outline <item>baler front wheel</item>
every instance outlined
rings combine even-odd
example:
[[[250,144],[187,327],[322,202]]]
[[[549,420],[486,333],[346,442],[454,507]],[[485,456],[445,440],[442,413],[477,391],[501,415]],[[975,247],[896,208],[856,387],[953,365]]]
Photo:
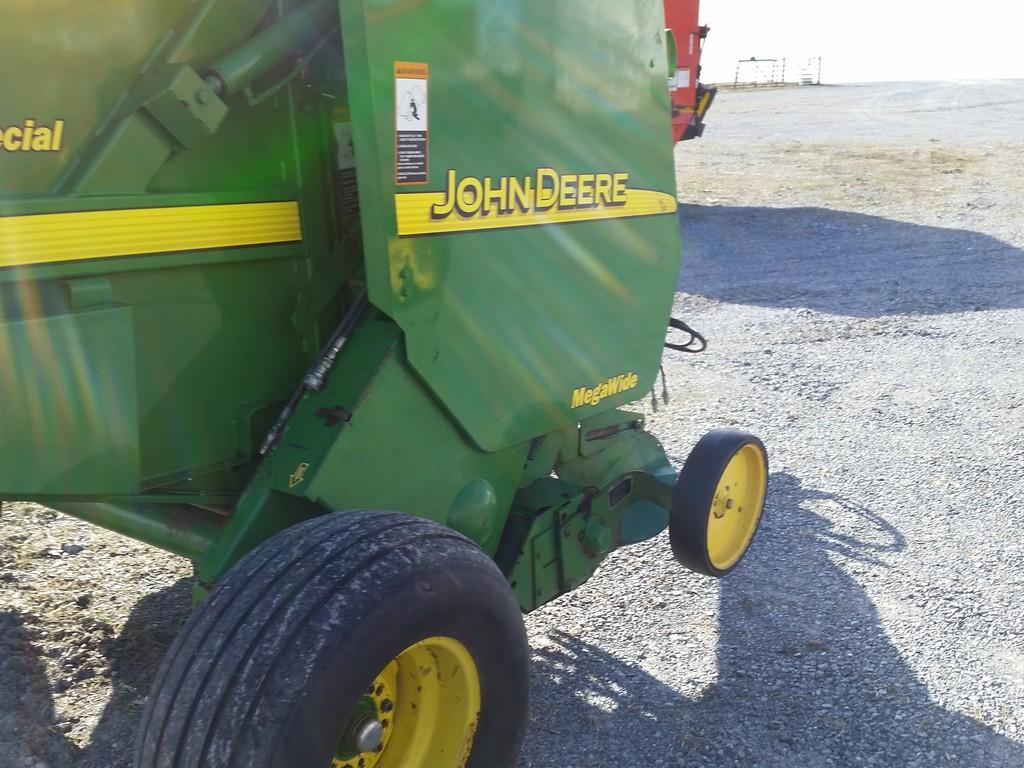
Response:
[[[720,429],[708,433],[698,443],[686,461],[674,490],[670,520],[671,542],[677,561],[696,572],[720,578],[736,567],[749,548],[760,523],[766,499],[768,476],[768,461],[763,443],[756,437],[736,430]]]
[[[469,540],[435,523],[392,513],[359,511],[329,515],[300,525],[269,540],[240,562],[197,610],[171,648],[159,672],[144,714],[137,755],[137,768],[267,768],[283,766],[318,768],[504,768],[515,763],[526,722],[529,650],[518,605],[506,581],[491,559]]]

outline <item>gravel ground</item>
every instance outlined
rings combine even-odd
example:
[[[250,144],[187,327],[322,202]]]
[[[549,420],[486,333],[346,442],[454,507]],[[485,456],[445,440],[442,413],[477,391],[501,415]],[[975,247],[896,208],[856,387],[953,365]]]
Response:
[[[676,312],[712,337],[706,355],[665,359],[673,401],[650,415],[651,424],[678,463],[707,428],[735,424],[759,434],[768,445],[773,467],[766,519],[749,557],[722,583],[688,574],[672,562],[666,536],[615,554],[590,583],[527,618],[535,658],[533,711],[520,768],[644,768],[660,766],[949,766],[1024,767],[1024,510],[1019,475],[1024,452],[1024,252],[1024,225],[1017,209],[1024,197],[1024,81],[945,84],[901,84],[725,93],[716,105],[706,139],[680,147],[678,158],[686,255]],[[188,563],[31,505],[6,505],[0,525],[0,768],[114,768],[130,765],[132,733],[158,660],[189,610]]]
[[[676,312],[712,337],[710,352],[692,359],[666,359],[673,403],[650,418],[675,460],[682,461],[701,433],[717,425],[739,425],[763,436],[772,457],[771,491],[763,528],[743,565],[718,585],[673,566],[666,537],[617,554],[584,588],[529,617],[537,661],[533,720],[522,766],[608,768],[623,766],[947,766],[1024,767],[1024,507],[1020,475],[1024,455],[1024,224],[1018,208],[1024,199],[1024,82],[997,83],[900,84],[722,94],[705,139],[681,147],[678,155],[685,257]]]

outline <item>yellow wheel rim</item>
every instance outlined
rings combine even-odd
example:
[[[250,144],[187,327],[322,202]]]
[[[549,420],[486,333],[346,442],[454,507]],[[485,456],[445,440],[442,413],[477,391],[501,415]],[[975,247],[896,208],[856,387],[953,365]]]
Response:
[[[462,643],[450,637],[436,637],[419,642],[402,652],[376,678],[358,705],[332,764],[332,768],[463,768],[469,757],[479,718],[481,703],[479,675],[473,657]],[[375,717],[382,727],[378,749],[357,753],[344,745],[351,743],[350,733],[369,717]]]
[[[748,548],[756,530],[764,506],[767,486],[767,464],[764,454],[757,445],[747,444],[733,455],[720,478],[709,514],[707,541],[707,550],[712,565],[719,570],[724,571],[734,567]]]

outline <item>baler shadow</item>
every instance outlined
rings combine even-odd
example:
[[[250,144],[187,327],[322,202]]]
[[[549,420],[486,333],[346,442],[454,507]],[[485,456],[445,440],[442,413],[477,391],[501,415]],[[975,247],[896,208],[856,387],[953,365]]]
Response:
[[[136,733],[148,693],[162,659],[192,610],[192,579],[184,578],[170,586],[146,596],[134,607],[122,630],[103,650],[110,662],[113,693],[93,733],[89,743],[76,757],[75,768],[108,768],[132,765]]]
[[[133,609],[120,634],[102,643],[101,650],[109,663],[112,693],[86,746],[79,749],[61,733],[55,709],[53,685],[47,674],[27,625],[32,619],[12,612],[0,612],[0,692],[15,692],[19,698],[13,708],[0,707],[0,768],[28,765],[43,765],[49,768],[129,768],[132,764],[136,731],[149,688],[163,656],[191,610],[191,579],[181,579],[172,586],[146,596]],[[7,753],[4,744],[13,744],[20,760]]]
[[[70,753],[57,730],[57,719],[48,678],[33,643],[35,616],[22,616],[17,611],[0,611],[0,693],[14,699],[13,706],[0,706],[0,766],[13,768],[22,765],[24,759],[31,760],[24,765],[42,764],[54,768],[64,768],[73,764]]]
[[[904,549],[903,537],[884,518],[850,501],[804,487],[796,477],[774,473],[769,508],[757,543],[741,567],[721,583],[717,679],[696,695],[685,695],[598,647],[564,632],[552,635],[548,646],[535,650],[534,682],[535,704],[521,768],[604,768],[608,766],[776,766],[780,768],[814,768],[832,765],[918,765],[972,768],[1024,765],[1024,745],[1001,736],[970,717],[939,706],[882,627],[875,604],[852,573],[883,567],[886,555]]]
[[[883,517],[850,501],[806,487],[794,476],[777,472],[772,478],[768,512],[757,543],[739,570],[721,582],[717,679],[697,696],[688,696],[600,648],[568,633],[556,633],[535,654],[532,722],[520,766],[532,768],[645,768],[652,766],[774,766],[790,768],[865,764],[951,766],[966,768],[1024,765],[1024,746],[995,733],[969,717],[938,705],[882,628],[874,603],[854,576],[858,570],[885,567],[885,557],[906,547],[902,537]],[[135,732],[149,686],[163,656],[190,611],[190,580],[185,579],[138,602],[121,633],[103,648],[110,663],[113,691],[87,746],[76,751],[58,729],[51,685],[32,639],[31,618],[0,611],[0,690],[19,697],[13,707],[0,707],[0,766],[6,768],[4,743],[16,742],[19,753],[53,768],[126,768],[131,765]]]
[[[917,225],[868,215],[817,208],[777,208],[683,205],[680,211],[684,260],[678,290],[726,302],[773,307],[803,307],[831,314],[866,318],[906,314],[944,314],[982,310],[1024,307],[1024,252],[993,237],[973,231]]]

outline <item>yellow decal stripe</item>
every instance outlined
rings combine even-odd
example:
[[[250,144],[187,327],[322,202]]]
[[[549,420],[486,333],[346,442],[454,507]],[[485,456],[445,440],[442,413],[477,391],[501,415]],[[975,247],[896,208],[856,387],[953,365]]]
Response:
[[[446,192],[403,193],[395,195],[398,232],[399,236],[410,236],[536,226],[675,213],[677,209],[677,201],[673,195],[656,191],[631,189],[626,191],[626,202],[620,205],[558,210],[557,206],[541,211],[494,213],[484,216],[477,214],[470,217],[463,217],[456,213],[442,219],[432,219],[431,212],[435,206],[443,206],[447,197]]]
[[[92,259],[292,242],[300,241],[302,237],[298,202],[281,202],[172,207],[46,214],[0,217],[0,267],[23,266]]]

